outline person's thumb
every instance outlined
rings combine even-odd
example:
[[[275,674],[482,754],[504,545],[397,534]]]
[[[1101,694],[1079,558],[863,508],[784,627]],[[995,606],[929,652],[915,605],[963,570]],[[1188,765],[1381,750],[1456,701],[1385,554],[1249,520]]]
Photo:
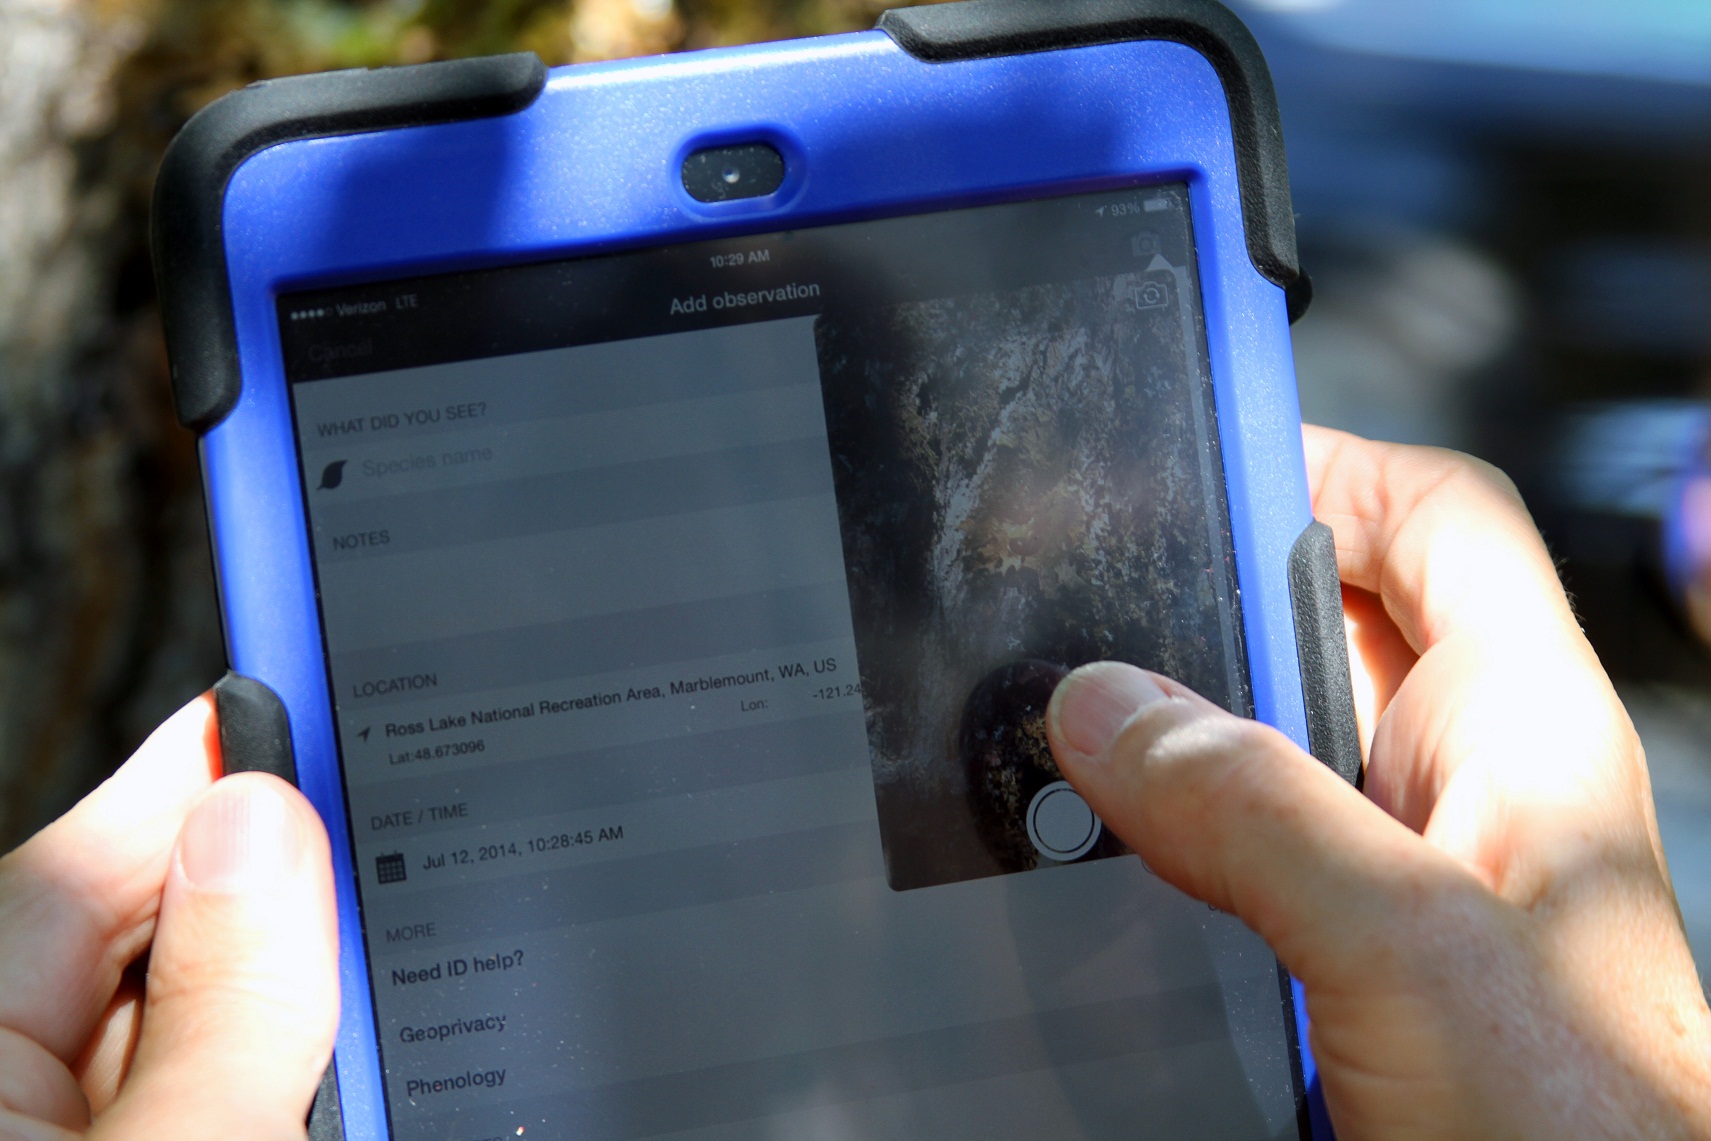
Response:
[[[1239,917],[1269,943],[1288,969],[1311,990],[1318,979],[1344,986],[1409,925],[1411,901],[1420,899],[1428,881],[1445,877],[1475,888],[1470,876],[1272,728],[1230,714],[1175,682],[1128,665],[1107,662],[1084,666],[1067,677],[1054,692],[1047,720],[1052,749],[1062,771],[1104,821],[1162,878],[1194,897]]]
[[[140,1038],[128,1078],[115,1102],[97,1122],[92,1138],[303,1138],[309,1102],[329,1059],[337,1021],[336,926],[327,836],[317,814],[300,794],[275,777],[250,772],[217,781],[191,811],[180,834],[164,890],[150,961]]]

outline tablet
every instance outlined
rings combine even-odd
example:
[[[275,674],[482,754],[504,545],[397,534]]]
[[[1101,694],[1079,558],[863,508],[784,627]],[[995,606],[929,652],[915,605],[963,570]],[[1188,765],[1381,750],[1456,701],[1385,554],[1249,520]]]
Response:
[[[892,12],[874,33],[550,72],[518,57],[273,83],[218,103],[188,128],[163,172],[156,224],[180,412],[200,432],[232,673],[218,690],[229,765],[290,772],[325,817],[334,843],[342,931],[343,1020],[315,1128],[349,1138],[1107,1138],[1149,1133],[1240,1139],[1313,1135],[1298,995],[1257,936],[1157,880],[1061,778],[1043,738],[1045,702],[1068,668],[1112,658],[1167,672],[1238,714],[1265,718],[1353,777],[1335,564],[1308,512],[1286,332],[1295,272],[1269,86],[1240,24],[1210,3],[979,3]]]

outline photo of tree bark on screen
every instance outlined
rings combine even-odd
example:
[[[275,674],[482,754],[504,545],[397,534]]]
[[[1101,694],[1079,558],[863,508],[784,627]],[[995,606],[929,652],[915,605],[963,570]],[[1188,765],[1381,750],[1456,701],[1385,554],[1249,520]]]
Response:
[[[154,173],[167,142],[191,115],[221,95],[258,79],[530,49],[551,65],[867,28],[886,5],[872,0],[0,0],[0,851],[8,849],[65,809],[108,774],[168,713],[212,684],[224,669],[193,436],[174,422],[147,242],[147,209]]]

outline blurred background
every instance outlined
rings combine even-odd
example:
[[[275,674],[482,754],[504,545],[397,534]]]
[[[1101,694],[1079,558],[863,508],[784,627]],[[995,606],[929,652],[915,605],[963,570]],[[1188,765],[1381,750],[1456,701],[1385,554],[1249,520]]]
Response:
[[[1318,298],[1295,334],[1306,417],[1381,438],[1462,447],[1501,465],[1518,480],[1544,529],[1590,636],[1621,689],[1647,744],[1671,866],[1700,963],[1711,964],[1711,576],[1711,463],[1711,5],[1702,0],[1233,0],[1271,58],[1283,110],[1303,252]],[[193,438],[173,421],[146,242],[147,198],[160,153],[187,117],[220,95],[261,77],[525,49],[557,64],[871,27],[884,3],[858,0],[0,0],[0,851],[15,844],[99,782],[165,715],[212,683],[223,670]]]

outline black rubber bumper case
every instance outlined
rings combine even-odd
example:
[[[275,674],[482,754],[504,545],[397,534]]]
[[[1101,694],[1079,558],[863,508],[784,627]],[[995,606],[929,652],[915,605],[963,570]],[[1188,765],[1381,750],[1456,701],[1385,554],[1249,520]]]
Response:
[[[263,682],[229,671],[214,687],[224,774],[257,771],[269,773],[296,785],[296,772],[287,711],[277,694]]]
[[[1285,150],[1274,86],[1260,47],[1241,20],[1216,0],[963,0],[959,2],[894,9],[883,14],[878,25],[911,55],[929,62],[946,62],[1139,40],[1165,40],[1185,44],[1205,56],[1219,75],[1230,111],[1247,242],[1252,263],[1262,276],[1285,290],[1292,324],[1306,312],[1312,296],[1311,282],[1300,269]]]
[[[1352,690],[1340,583],[1332,530],[1316,520],[1303,531],[1294,545],[1288,562],[1297,649],[1307,716],[1310,752],[1359,789],[1363,784],[1362,754]]]
[[[260,82],[225,96],[196,114],[167,148],[155,185],[151,215],[151,246],[166,333],[176,411],[182,424],[201,433],[218,424],[236,403],[242,388],[223,239],[223,205],[227,183],[235,170],[255,153],[282,142],[503,115],[528,107],[543,88],[547,69],[532,52],[394,68],[343,71]]]

